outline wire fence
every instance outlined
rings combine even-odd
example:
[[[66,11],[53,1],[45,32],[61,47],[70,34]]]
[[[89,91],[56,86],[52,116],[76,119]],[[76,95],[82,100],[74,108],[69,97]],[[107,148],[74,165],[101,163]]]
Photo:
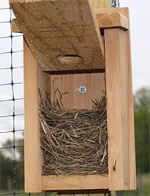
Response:
[[[33,194],[25,194],[24,191],[24,141],[23,143],[24,135],[24,114],[23,77],[23,38],[22,34],[16,34],[11,32],[11,21],[14,16],[12,11],[9,6],[9,0],[1,0],[0,3],[0,195],[9,195],[13,196],[17,195],[20,196],[35,195]],[[42,195],[46,195],[49,193],[45,193]],[[114,3],[113,6],[117,6]]]
[[[9,6],[9,0],[1,0],[0,5],[0,196],[9,195],[13,196],[16,195],[21,196],[36,195],[34,194],[25,194],[24,191],[24,134],[24,107],[23,84],[23,38],[22,34],[16,34],[11,32],[11,21],[14,16],[12,11]],[[47,195],[45,193],[38,195]]]
[[[0,5],[0,195],[19,195],[23,194],[24,186],[23,188],[24,181],[23,170],[24,166],[23,153],[23,137],[24,127],[23,122],[24,122],[23,93],[23,45],[22,47],[23,39],[22,34],[16,34],[11,32],[11,21],[14,16],[10,8],[7,0],[1,0]]]

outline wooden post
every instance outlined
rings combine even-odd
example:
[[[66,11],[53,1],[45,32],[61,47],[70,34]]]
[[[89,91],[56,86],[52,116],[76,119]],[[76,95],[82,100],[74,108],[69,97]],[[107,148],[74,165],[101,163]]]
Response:
[[[111,132],[110,127],[111,123],[108,118],[109,133],[108,131],[109,137],[109,165],[110,169],[109,174],[109,184],[110,190],[116,189],[124,190],[122,189],[135,190],[136,188],[136,172],[135,149],[135,143],[134,122],[134,118],[132,86],[131,58],[130,41],[130,25],[128,30],[123,32],[120,28],[118,34],[118,38],[115,38],[117,42],[113,46],[113,41],[114,37],[112,38],[114,30],[105,30],[105,39],[106,61],[106,80],[107,88],[110,89],[112,85],[112,91],[108,90],[107,93],[111,93],[107,96],[113,96],[116,94],[117,98],[119,96],[123,103],[118,104],[118,100],[114,97],[114,103],[110,103],[111,100],[107,100],[109,105],[108,106],[108,117],[110,112],[114,111],[113,112],[119,109],[119,104],[120,104],[120,111],[122,114],[122,120],[125,120],[122,124],[126,121],[128,125],[124,125],[125,131],[122,129],[122,138],[119,142],[117,137],[118,144],[113,142],[116,136],[116,132]],[[122,159],[122,166],[116,164],[116,167],[120,167],[125,165],[124,170],[120,170],[112,171],[113,157],[117,159],[117,157],[114,157],[117,151],[121,154],[128,154],[128,157],[123,157],[118,154],[119,159]],[[116,70],[120,76],[120,82],[121,86],[119,88],[123,90],[121,97],[118,93],[120,93],[115,91],[116,86],[115,85],[116,79],[114,70],[119,62],[120,62],[120,70],[116,68]],[[126,17],[128,18],[128,24],[129,22],[129,12],[128,8],[117,8],[116,10],[108,9],[107,12],[114,12],[118,11]],[[117,175],[121,175],[124,180],[119,182],[120,184],[115,184],[115,179],[117,180]],[[115,47],[118,41],[118,46],[122,50],[118,53]],[[111,58],[115,58],[113,64],[111,64],[111,60],[109,54],[111,51]],[[122,145],[122,151],[118,151],[120,145]],[[127,80],[126,81],[126,86],[123,86],[123,81]],[[115,110],[112,109],[114,105],[118,106]],[[111,150],[113,145],[113,149],[116,148],[116,151]],[[120,34],[124,34],[124,37],[122,41],[122,35]],[[101,14],[104,11],[100,10]],[[119,135],[121,130],[118,130]],[[124,72],[123,69],[127,69]],[[121,111],[121,108],[125,109]],[[126,147],[124,149],[124,143]],[[110,40],[109,45],[108,40]],[[120,121],[117,121],[117,125],[118,123]],[[106,13],[106,9],[104,12]],[[111,145],[112,142],[112,147]]]
[[[27,44],[26,40],[24,38],[24,92],[25,114],[25,149],[24,147],[25,153],[25,192],[40,192],[42,191],[41,180],[41,173],[42,175],[41,166],[41,158],[40,141],[39,120],[38,110],[39,104],[39,90],[44,92],[45,94],[45,89],[49,89],[50,88],[49,84],[49,75],[42,72],[41,71]]]
[[[38,68],[37,63],[32,54],[25,40],[24,41],[24,92],[25,114],[25,165],[25,192],[40,192],[42,191],[41,186],[41,164],[40,149],[39,130],[38,99]]]
[[[133,98],[132,81],[132,77],[131,58],[130,33],[130,26],[129,24],[129,29],[126,33],[126,39],[127,45],[126,50],[127,54],[126,59],[127,57],[127,69],[128,79],[127,83],[128,89],[127,95],[128,99],[128,134],[129,148],[128,146],[129,152],[129,189],[131,190],[135,190],[137,185],[136,184],[136,163],[135,146],[135,139],[134,122],[134,107]],[[128,18],[129,18],[129,11],[127,7],[122,13],[123,14]]]
[[[128,80],[127,76],[126,43],[126,32],[120,29],[112,29],[110,30],[105,30],[105,40],[106,62],[106,77],[107,111],[108,137],[108,154],[109,154],[108,158],[109,176],[109,186],[110,190],[127,190],[129,181],[128,176],[128,113],[127,106],[128,108],[127,95],[127,80]]]

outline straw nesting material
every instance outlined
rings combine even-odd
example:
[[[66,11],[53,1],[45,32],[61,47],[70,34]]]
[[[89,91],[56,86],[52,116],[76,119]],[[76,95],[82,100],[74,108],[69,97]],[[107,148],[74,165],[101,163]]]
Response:
[[[39,114],[41,129],[41,146],[43,154],[43,175],[67,175],[104,174],[108,173],[107,148],[107,130],[106,107],[106,99],[104,96],[101,101],[97,100],[93,101],[93,108],[90,110],[66,110],[58,105],[56,104],[54,105],[47,101],[46,102],[42,101],[39,108]]]

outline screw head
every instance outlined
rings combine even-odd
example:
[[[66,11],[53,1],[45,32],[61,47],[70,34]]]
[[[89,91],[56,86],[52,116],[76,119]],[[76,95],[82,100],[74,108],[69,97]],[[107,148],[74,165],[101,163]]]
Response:
[[[81,94],[85,94],[87,91],[87,90],[86,86],[82,85],[79,87],[79,91]]]

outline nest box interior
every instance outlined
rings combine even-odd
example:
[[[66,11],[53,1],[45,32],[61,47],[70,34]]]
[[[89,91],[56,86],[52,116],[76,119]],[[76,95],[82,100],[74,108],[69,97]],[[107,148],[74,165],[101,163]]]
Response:
[[[24,35],[24,67],[25,123],[25,191],[30,192],[53,191],[74,191],[101,190],[105,189],[110,190],[131,190],[136,188],[135,155],[133,107],[132,92],[131,68],[129,21],[129,14],[127,8],[109,8],[93,9],[92,0],[10,0],[10,4],[17,18],[12,21],[12,30],[15,32],[22,32]],[[59,123],[55,123],[55,127],[50,127],[54,130],[60,124],[64,126],[63,130],[66,134],[60,134],[66,143],[66,137],[70,137],[66,131],[70,124],[63,124],[68,121],[68,116],[65,117],[64,113],[73,116],[75,122],[84,110],[84,116],[88,115],[87,123],[83,126],[90,124],[90,120],[95,123],[94,118],[90,118],[94,113],[87,113],[93,110],[93,104],[102,103],[103,98],[105,98],[104,112],[105,122],[102,133],[105,137],[105,141],[103,147],[107,148],[106,154],[100,157],[101,164],[106,158],[107,169],[103,174],[99,172],[83,173],[78,172],[68,175],[57,173],[44,173],[43,166],[43,161],[47,158],[47,154],[42,155],[40,138],[46,136],[46,143],[50,138],[47,137],[51,130],[46,130],[49,125],[49,121],[56,121],[55,115],[63,117]],[[49,120],[48,112],[53,110],[54,118]],[[57,142],[54,134],[55,146],[59,145],[58,139]],[[39,116],[39,110],[44,116]],[[94,138],[96,132],[91,132]],[[41,105],[47,101],[48,105]],[[44,122],[48,123],[42,127]],[[89,142],[93,141],[91,137]],[[92,130],[91,126],[88,131]],[[99,109],[101,113],[104,113]]]

